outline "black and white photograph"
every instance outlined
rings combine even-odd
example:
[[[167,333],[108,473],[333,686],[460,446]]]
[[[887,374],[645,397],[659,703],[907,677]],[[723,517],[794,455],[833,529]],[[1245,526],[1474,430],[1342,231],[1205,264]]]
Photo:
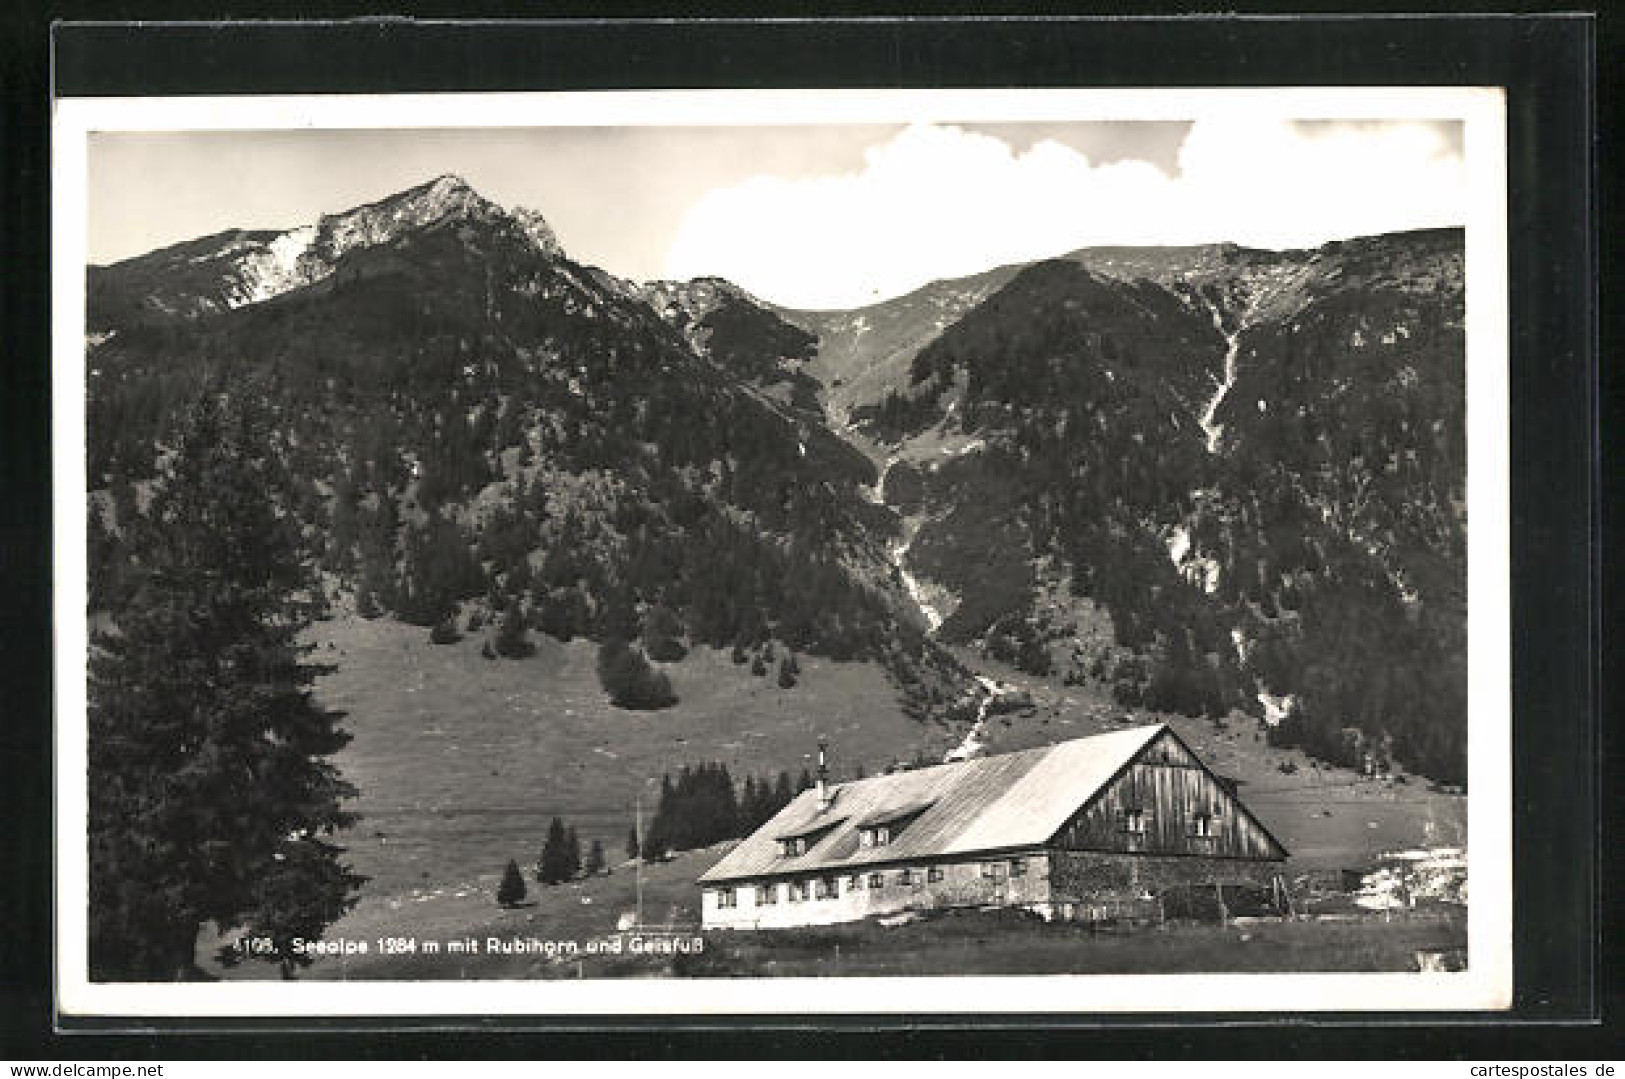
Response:
[[[1505,172],[1500,94],[1492,89],[1219,91],[747,91],[61,102],[57,123],[58,952],[68,1013],[918,1011],[1108,1011],[1506,1008],[1511,997],[1510,705],[1506,659]]]

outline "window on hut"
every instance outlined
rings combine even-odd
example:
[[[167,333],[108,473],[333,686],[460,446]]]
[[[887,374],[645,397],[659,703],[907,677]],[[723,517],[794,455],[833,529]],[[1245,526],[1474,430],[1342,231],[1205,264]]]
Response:
[[[1143,835],[1146,829],[1145,812],[1137,806],[1121,810],[1119,815],[1120,831],[1133,835]]]
[[[933,865],[927,868],[927,883],[941,882],[944,878],[944,873],[942,867]]]
[[[884,887],[884,873],[875,872],[868,875],[868,885],[870,889],[880,889]]]
[[[830,899],[838,897],[839,892],[837,879],[832,877],[818,878],[815,884],[815,899]]]
[[[906,868],[899,871],[897,878],[897,883],[901,886],[913,886],[916,882],[916,875],[913,870]]]
[[[807,881],[793,881],[788,884],[788,898],[790,902],[800,902],[807,899]]]
[[[760,885],[757,889],[757,905],[771,905],[777,903],[779,890],[777,883]]]
[[[845,818],[833,819],[826,818],[807,826],[803,826],[800,831],[776,837],[780,858],[798,857],[806,854],[820,843]]]
[[[1017,857],[1009,860],[1009,874],[1011,878],[1025,876],[1027,869],[1026,859]]]
[[[731,887],[717,889],[717,906],[720,908],[733,908],[737,906],[737,894],[735,889]]]
[[[916,819],[932,806],[930,802],[921,802],[902,806],[872,814],[857,824],[859,847],[864,848],[885,847],[893,844],[899,835]]]
[[[1213,825],[1213,815],[1209,813],[1198,813],[1191,816],[1189,834],[1192,838],[1207,839],[1212,838],[1214,834]]]

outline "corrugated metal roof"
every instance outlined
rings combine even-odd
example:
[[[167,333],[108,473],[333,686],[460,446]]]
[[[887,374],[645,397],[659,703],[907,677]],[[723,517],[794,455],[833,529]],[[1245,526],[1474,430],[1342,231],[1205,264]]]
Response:
[[[699,878],[702,882],[859,867],[871,864],[1033,846],[1045,842],[1110,779],[1166,727],[1160,723],[1061,743],[1056,745],[870,778],[832,787],[833,803],[821,808],[816,789],[804,792]],[[884,847],[859,846],[858,823],[922,804],[924,811]],[[837,824],[803,855],[781,858],[776,838],[808,833],[830,820]]]

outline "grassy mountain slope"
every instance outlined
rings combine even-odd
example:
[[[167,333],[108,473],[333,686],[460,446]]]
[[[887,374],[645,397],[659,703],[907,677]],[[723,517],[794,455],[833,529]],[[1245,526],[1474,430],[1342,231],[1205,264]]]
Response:
[[[664,773],[710,761],[722,761],[737,780],[799,770],[811,763],[819,735],[831,738],[836,776],[851,776],[860,764],[871,775],[924,749],[937,759],[957,737],[952,729],[908,718],[879,665],[805,657],[796,687],[783,690],[772,675],[752,676],[724,653],[701,648],[679,663],[664,665],[680,701],[657,712],[626,711],[609,704],[594,674],[595,650],[589,642],[541,640],[537,655],[524,661],[484,660],[474,637],[448,646],[431,645],[421,631],[395,622],[342,616],[317,627],[318,657],[338,666],[318,688],[324,704],[346,711],[354,739],[337,761],[362,792],[356,806],[364,821],[348,841],[355,868],[373,878],[365,894],[398,898],[499,871],[508,857],[533,866],[547,821],[556,814],[578,827],[584,845],[598,838],[614,861],[620,860],[640,792],[648,826]]]

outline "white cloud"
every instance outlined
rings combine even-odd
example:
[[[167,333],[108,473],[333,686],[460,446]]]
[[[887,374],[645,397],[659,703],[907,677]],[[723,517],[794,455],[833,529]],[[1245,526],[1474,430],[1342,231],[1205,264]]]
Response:
[[[1435,127],[1420,123],[1309,125],[1252,121],[1196,121],[1181,150],[1177,177],[1137,160],[1095,165],[1073,148],[1046,140],[1019,154],[997,137],[948,126],[914,125],[866,152],[863,168],[855,173],[797,178],[763,175],[708,193],[688,213],[668,255],[665,272],[670,278],[722,275],[768,299],[796,307],[851,307],[901,294],[934,279],[970,274],[1000,264],[1049,257],[1090,245],[1226,242],[1273,248],[1311,246],[1336,238],[1463,222],[1465,195],[1464,169]]]

